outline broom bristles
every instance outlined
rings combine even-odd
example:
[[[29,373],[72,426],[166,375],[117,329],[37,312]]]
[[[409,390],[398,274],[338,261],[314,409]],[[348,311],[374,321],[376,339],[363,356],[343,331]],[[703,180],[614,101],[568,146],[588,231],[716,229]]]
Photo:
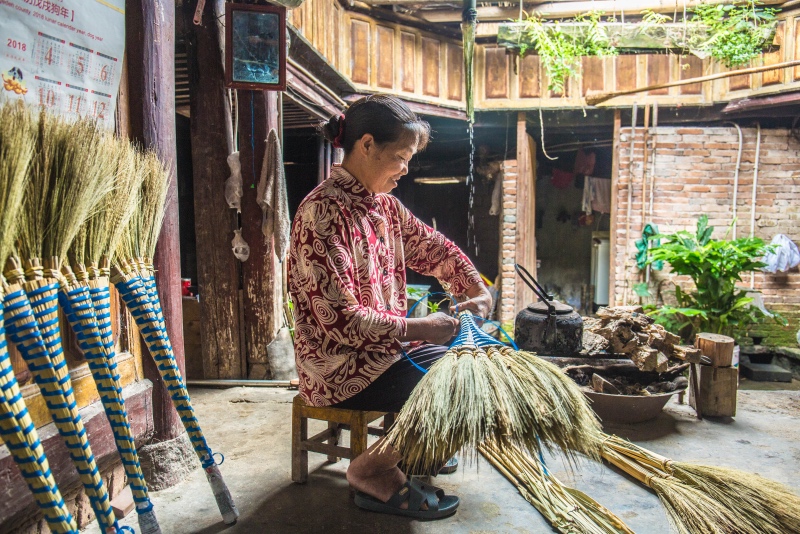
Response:
[[[98,129],[94,121],[83,119],[70,123],[43,111],[39,114],[38,133],[36,144],[37,149],[31,166],[25,206],[21,219],[21,252],[24,258],[52,258],[63,259],[84,222],[97,206],[98,202],[112,188],[113,176],[108,167],[108,159],[103,153],[103,141],[106,135]]]
[[[35,132],[34,122],[29,111],[21,101],[11,102],[7,100],[0,107],[0,142],[0,269],[12,251],[17,234],[24,195],[29,177],[29,168],[34,154]]]

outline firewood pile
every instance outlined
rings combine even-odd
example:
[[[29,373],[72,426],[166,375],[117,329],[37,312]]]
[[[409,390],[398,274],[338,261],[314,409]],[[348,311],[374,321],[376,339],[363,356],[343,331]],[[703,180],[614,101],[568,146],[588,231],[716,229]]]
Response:
[[[644,313],[640,306],[601,307],[597,313],[597,318],[584,318],[583,349],[582,353],[589,356],[597,356],[610,353],[627,355],[640,371],[663,373],[669,369],[670,359],[676,359],[685,362],[700,363],[701,351],[692,347],[680,345],[680,337],[669,332]]]

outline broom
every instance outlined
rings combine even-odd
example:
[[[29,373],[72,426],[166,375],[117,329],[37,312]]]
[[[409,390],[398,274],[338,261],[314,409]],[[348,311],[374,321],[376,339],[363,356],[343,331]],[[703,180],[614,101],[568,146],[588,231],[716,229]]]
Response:
[[[134,211],[138,188],[141,182],[136,167],[136,153],[129,142],[117,140],[109,136],[104,142],[103,153],[113,164],[114,189],[103,197],[98,208],[86,221],[71,247],[72,267],[62,266],[63,281],[58,298],[86,358],[111,427],[136,506],[138,521],[142,534],[157,534],[161,532],[151,501],[135,447],[135,442],[124,403],[117,366],[111,323],[109,282],[107,274],[101,276],[99,265],[112,253],[127,222]]]
[[[431,472],[463,447],[473,449],[491,437],[502,447],[514,445],[540,454],[542,447],[559,450],[571,459],[577,452],[598,458],[598,450],[586,438],[599,431],[599,423],[578,388],[556,367],[528,353],[506,347],[477,328],[469,311],[459,313],[460,333],[448,351],[423,377],[400,412],[386,440],[397,449],[413,472]]]
[[[3,320],[3,306],[4,282],[0,275],[0,392],[0,435],[10,451],[45,518],[51,531],[58,533],[77,533],[76,525],[64,502],[52,475],[35,427],[25,405],[9,358]],[[21,102],[10,104],[7,100],[0,108],[0,124],[4,125],[0,130],[0,261],[4,261],[11,251],[19,220],[16,215],[20,209],[28,177],[28,170],[34,150],[33,122],[28,111]]]
[[[84,120],[69,125],[42,112],[39,117],[36,153],[32,162],[28,192],[20,226],[19,250],[25,258],[24,271],[18,258],[10,258],[5,272],[9,285],[5,300],[6,327],[10,338],[16,344],[41,390],[55,424],[66,444],[102,530],[106,532],[120,532],[108,501],[109,497],[97,467],[76,404],[61,343],[57,301],[61,262],[80,227],[99,199],[111,186],[109,175],[103,172],[104,158],[97,158],[101,137],[94,124]]]
[[[140,208],[131,219],[115,253],[112,280],[126,305],[139,326],[146,344],[172,397],[173,403],[180,416],[188,435],[204,469],[219,509],[226,524],[235,524],[239,514],[195,416],[187,390],[172,351],[153,278],[150,259],[154,253],[163,218],[168,180],[168,176],[156,155],[149,152],[145,156],[144,165],[145,169],[143,185],[140,191]],[[145,278],[149,280],[150,290],[146,284]]]
[[[559,480],[548,472],[541,461],[534,460],[522,450],[514,446],[500,446],[495,442],[489,441],[477,446],[480,453],[517,488],[524,498],[532,504],[556,530],[564,533],[599,534],[634,534],[631,530],[614,514],[580,491],[562,485]]]
[[[732,469],[673,461],[619,437],[604,434],[597,437],[603,449],[603,457],[606,458],[607,451],[626,458],[628,462],[652,470],[656,470],[675,479],[701,493],[725,510],[736,510],[742,518],[737,525],[736,532],[747,533],[771,533],[800,532],[800,498],[790,489],[783,485],[760,476]]]

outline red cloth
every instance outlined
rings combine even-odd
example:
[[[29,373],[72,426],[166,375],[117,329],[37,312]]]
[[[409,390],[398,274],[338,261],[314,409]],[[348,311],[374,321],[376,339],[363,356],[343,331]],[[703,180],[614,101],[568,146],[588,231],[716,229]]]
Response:
[[[593,152],[586,152],[581,149],[576,152],[576,156],[573,170],[575,174],[579,174],[588,176],[593,174],[596,161],[596,154]]]
[[[559,189],[566,189],[572,185],[575,177],[574,173],[569,172],[554,168],[552,171],[552,177],[551,181],[552,185]]]
[[[475,267],[456,245],[412,215],[394,196],[387,194],[369,194],[352,175],[340,167],[334,167],[329,178],[312,191],[301,204],[294,219],[288,263],[290,292],[294,303],[296,360],[300,382],[300,393],[307,402],[316,406],[325,406],[345,400],[362,390],[402,356],[400,343],[396,339],[406,333],[406,267],[423,274],[437,277],[446,289],[458,295],[482,280]]]

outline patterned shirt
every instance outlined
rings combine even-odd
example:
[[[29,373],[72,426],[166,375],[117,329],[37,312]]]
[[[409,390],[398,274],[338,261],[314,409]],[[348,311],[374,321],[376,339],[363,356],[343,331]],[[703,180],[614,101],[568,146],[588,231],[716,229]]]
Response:
[[[334,166],[330,177],[311,192],[300,205],[293,223],[288,263],[290,292],[294,303],[296,360],[300,381],[300,393],[309,404],[325,406],[340,402],[360,392],[403,355],[397,338],[406,334],[406,267],[422,274],[437,277],[446,289],[459,296],[482,279],[472,263],[452,242],[417,219],[391,194],[370,194],[354,177],[341,167]]]

